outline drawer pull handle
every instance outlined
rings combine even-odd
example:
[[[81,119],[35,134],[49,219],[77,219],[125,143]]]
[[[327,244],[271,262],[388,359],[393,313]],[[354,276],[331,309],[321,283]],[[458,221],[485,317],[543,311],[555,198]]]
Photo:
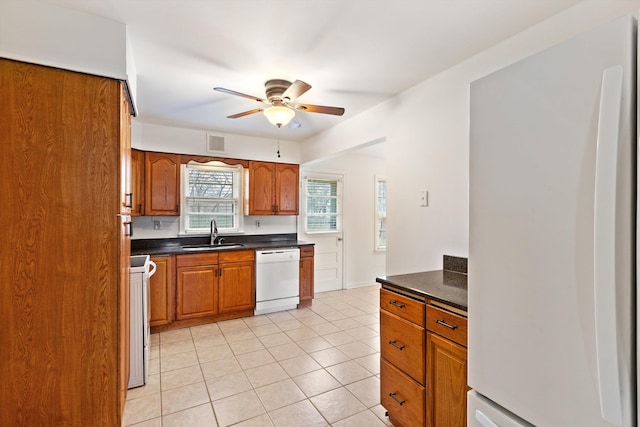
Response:
[[[396,340],[391,340],[393,341],[389,341],[389,344],[393,346],[402,351],[405,347],[405,345],[400,345],[396,343]]]
[[[393,305],[401,309],[403,309],[405,306],[405,304],[401,303],[396,302],[398,301],[393,300],[388,302],[390,303],[389,304]]]
[[[403,406],[405,402],[405,400],[401,400],[396,397],[396,393],[389,393],[389,396],[401,406]]]
[[[455,330],[459,327],[456,325],[451,325],[447,323],[443,320],[436,320],[436,324],[438,324],[446,327],[452,330]]]

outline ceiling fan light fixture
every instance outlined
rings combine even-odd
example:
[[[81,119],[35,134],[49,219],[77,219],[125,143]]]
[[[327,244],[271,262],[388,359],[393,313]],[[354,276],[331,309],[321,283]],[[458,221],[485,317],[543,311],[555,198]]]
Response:
[[[287,125],[291,121],[295,115],[295,111],[293,109],[283,106],[272,106],[264,110],[264,114],[271,123],[279,127],[283,125]]]

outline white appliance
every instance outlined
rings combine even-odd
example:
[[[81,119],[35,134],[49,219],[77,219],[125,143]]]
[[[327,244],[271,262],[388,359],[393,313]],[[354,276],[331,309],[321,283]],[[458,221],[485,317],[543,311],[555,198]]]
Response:
[[[280,248],[268,250],[256,250],[256,306],[253,314],[257,315],[296,308],[299,303],[299,295],[300,253],[299,248]]]
[[[470,203],[468,379],[472,390],[468,396],[468,426],[609,427],[613,426],[636,427],[636,402],[635,225],[636,199],[636,22],[629,15],[504,68],[471,84],[470,129]]]
[[[128,389],[145,385],[148,380],[149,366],[150,326],[149,327],[150,313],[148,296],[149,294],[149,278],[156,272],[156,264],[150,260],[149,255],[136,255],[130,257],[130,373]]]

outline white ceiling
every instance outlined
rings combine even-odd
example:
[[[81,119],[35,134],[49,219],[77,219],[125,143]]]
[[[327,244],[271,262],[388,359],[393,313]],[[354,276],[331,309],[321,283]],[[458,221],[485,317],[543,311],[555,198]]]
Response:
[[[137,106],[140,120],[183,127],[300,141],[343,121],[465,59],[579,2],[575,0],[45,0],[51,3],[109,18],[128,24],[138,77]],[[260,113],[236,119],[226,119],[227,115],[258,108],[261,104],[251,100],[213,91],[213,87],[218,86],[264,98],[264,81],[275,78],[305,81],[314,87],[297,100],[303,103],[345,107],[346,113],[341,117],[312,113],[297,113],[296,118],[302,126],[296,129],[274,127]]]

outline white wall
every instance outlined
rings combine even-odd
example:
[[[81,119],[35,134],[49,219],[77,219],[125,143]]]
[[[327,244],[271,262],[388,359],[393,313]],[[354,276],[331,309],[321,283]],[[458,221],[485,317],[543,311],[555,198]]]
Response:
[[[123,80],[127,79],[126,25],[100,17],[59,7],[39,1],[22,0],[20,1],[3,1],[0,14],[0,57],[45,65]]]
[[[301,155],[303,162],[314,161],[374,139],[387,137],[388,219],[388,243],[386,268],[389,275],[442,268],[442,254],[468,256],[468,178],[469,84],[476,79],[536,52],[626,13],[640,8],[640,0],[586,0],[576,6],[533,27],[354,117],[304,142]],[[419,207],[418,198],[419,190],[429,190],[429,207]]]
[[[216,154],[206,152],[207,130],[181,128],[142,122],[133,118],[132,123],[132,147],[143,150],[187,154],[216,156]],[[211,130],[211,134],[224,137],[226,153],[223,157],[252,160],[268,161],[300,164],[300,145],[296,142],[284,140],[280,140],[280,159],[277,155],[278,147],[278,140],[271,138],[263,138],[232,134],[227,134]]]
[[[136,119],[132,119],[132,147],[142,150],[187,154],[219,156],[206,151],[207,131],[166,126],[141,122]],[[299,143],[289,141],[280,141],[280,148],[281,158],[277,157],[277,140],[213,132],[216,135],[225,137],[226,154],[221,157],[290,163],[299,163],[300,157]],[[180,229],[179,217],[157,216],[134,217],[134,232],[133,239],[171,238],[178,236]],[[297,216],[244,216],[244,234],[272,234],[297,233]],[[161,221],[161,230],[154,229],[154,221]],[[261,224],[258,228],[256,220]]]
[[[385,176],[386,170],[386,160],[380,157],[376,157],[366,154],[366,149],[344,154],[331,159],[301,166],[301,176],[312,171],[334,173],[344,175],[343,184],[343,218],[344,240],[343,248],[344,288],[351,288],[375,283],[376,277],[385,275],[386,252],[374,252],[375,202],[375,176]]]

